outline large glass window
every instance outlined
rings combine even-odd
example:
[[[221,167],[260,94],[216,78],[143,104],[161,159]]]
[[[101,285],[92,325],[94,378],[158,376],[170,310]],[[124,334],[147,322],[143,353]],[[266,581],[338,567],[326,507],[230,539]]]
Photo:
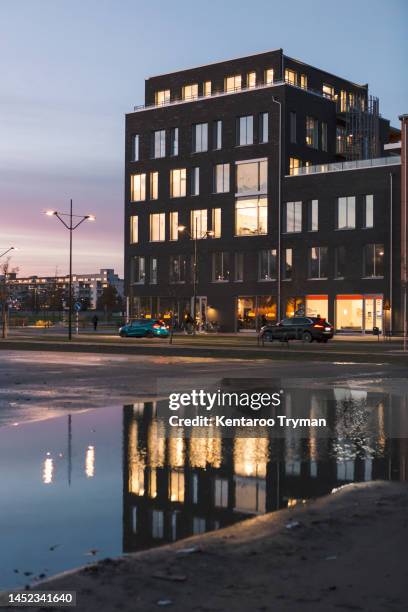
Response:
[[[178,229],[179,225],[178,220],[178,213],[177,211],[173,211],[169,213],[171,214],[169,219],[170,223],[170,240],[175,241],[173,240],[178,240],[179,234]]]
[[[292,85],[297,85],[297,73],[293,70],[289,69],[285,69],[285,82],[286,82]]]
[[[364,205],[364,227],[367,228],[372,228],[374,225],[374,202],[373,195],[367,195],[365,196]]]
[[[221,208],[214,208],[216,209],[212,209],[212,226],[213,238],[220,238],[221,236]]]
[[[284,280],[291,280],[293,277],[293,252],[291,248],[288,248],[284,250],[284,257],[282,275]]]
[[[238,282],[242,282],[244,279],[244,254],[241,252],[236,252],[234,255],[234,281]]]
[[[170,262],[169,277],[170,283],[183,283],[186,281],[186,277],[187,263],[185,255],[170,255]]]
[[[138,242],[138,216],[134,215],[133,214],[130,218],[130,243],[134,244]]]
[[[328,295],[306,295],[306,311],[305,313],[307,317],[317,317],[322,318],[326,320],[328,319]]]
[[[355,229],[355,196],[349,196],[347,197],[338,197],[337,216],[337,229]]]
[[[198,84],[196,83],[184,86],[182,90],[182,96],[184,100],[188,100],[197,98],[198,96]]]
[[[139,161],[139,154],[140,138],[138,134],[137,134],[132,137],[132,161]]]
[[[289,175],[295,175],[299,174],[299,170],[301,167],[301,160],[297,158],[293,157],[290,157],[289,162]]]
[[[230,164],[218,164],[214,166],[214,193],[222,193],[229,192],[230,188]]]
[[[308,88],[308,80],[307,75],[303,74],[301,74],[300,79],[300,84],[301,88],[306,89]]]
[[[186,196],[186,171],[185,167],[180,169],[174,169],[170,171],[170,197],[174,198],[177,197],[182,197]]]
[[[337,296],[336,301],[336,328],[339,330],[361,331],[363,327],[363,297],[359,295],[349,295],[347,296]]]
[[[144,201],[146,198],[146,173],[131,175],[131,201],[135,202],[138,201]]]
[[[191,234],[193,238],[200,239],[205,237],[208,229],[207,222],[207,209],[200,210],[191,210]]]
[[[295,202],[285,202],[285,218],[284,220],[285,232],[290,233],[297,233],[302,231],[302,201],[297,201]]]
[[[308,116],[306,118],[306,144],[311,147],[317,149],[318,147],[318,120],[312,117]]]
[[[264,143],[268,142],[268,112],[264,112],[259,114],[259,141],[260,143]]]
[[[158,91],[155,92],[155,104],[158,105],[166,104],[166,103],[170,102],[170,91],[171,90],[167,89],[166,90],[162,90]]]
[[[143,284],[145,281],[145,258],[141,256],[136,256],[131,258],[131,279],[133,284]]]
[[[253,144],[253,117],[252,115],[246,116],[238,118],[238,136],[237,141],[240,146]]]
[[[191,195],[195,196],[199,195],[200,191],[200,171],[199,167],[193,167],[191,170]]]
[[[230,269],[230,258],[229,253],[225,252],[217,252],[213,254],[212,258],[213,266],[213,274],[212,276],[213,282],[222,282],[229,281]]]
[[[277,253],[276,249],[269,249],[267,250],[263,250],[259,252],[259,260],[258,279],[261,281],[268,281],[276,279],[277,273]]]
[[[309,201],[308,202],[308,231],[318,231],[319,227],[318,226],[318,200],[311,200]]]
[[[165,130],[158,130],[153,133],[153,158],[161,158],[165,157],[166,151],[166,134]]]
[[[344,278],[346,275],[346,247],[342,245],[335,248],[335,278]]]
[[[249,193],[267,193],[267,160],[260,160],[262,161],[240,162],[236,164],[236,193],[240,194]]]
[[[271,68],[267,69],[266,68],[264,75],[264,80],[265,84],[272,84],[274,80],[274,70]]]
[[[213,148],[214,150],[218,150],[222,148],[222,122],[221,120],[217,120],[213,122]]]
[[[150,260],[149,281],[150,284],[157,284],[157,280],[158,262],[157,257],[151,257]]]
[[[170,155],[173,156],[177,156],[179,152],[179,128],[175,127],[170,129]]]
[[[154,200],[158,199],[158,172],[156,171],[150,173],[150,200]]]
[[[193,149],[192,149],[194,153],[200,152],[204,152],[208,150],[208,123],[197,124],[193,125],[192,133],[193,139],[192,137],[193,143]]]
[[[225,91],[227,91],[227,92],[240,90],[241,88],[242,79],[240,74],[231,76],[225,78],[224,87]]]
[[[334,87],[334,86],[327,84],[323,84],[322,91],[323,96],[330,99],[334,99],[335,92]]]
[[[252,88],[256,87],[256,72],[254,71],[252,71],[247,74],[247,88]]]
[[[154,213],[150,215],[150,242],[162,241],[166,240],[165,239],[165,213]]]
[[[364,255],[363,259],[364,263],[364,269],[363,273],[364,277],[384,277],[384,244],[369,244],[364,246]]]
[[[207,97],[207,96],[211,96],[212,90],[212,85],[211,81],[205,81],[203,84],[203,95]]]
[[[311,247],[309,250],[309,278],[328,278],[328,247]]]
[[[267,197],[250,197],[248,198],[240,198],[236,200],[235,209],[235,236],[247,236],[265,234],[267,233]]]

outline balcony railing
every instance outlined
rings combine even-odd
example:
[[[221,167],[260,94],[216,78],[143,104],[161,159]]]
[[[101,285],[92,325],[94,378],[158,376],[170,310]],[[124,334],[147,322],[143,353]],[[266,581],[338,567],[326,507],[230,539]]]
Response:
[[[389,157],[366,159],[317,165],[297,168],[295,174],[289,175],[290,177],[294,176],[316,174],[340,171],[359,169],[382,166],[400,165],[401,161],[401,156],[389,156]]]

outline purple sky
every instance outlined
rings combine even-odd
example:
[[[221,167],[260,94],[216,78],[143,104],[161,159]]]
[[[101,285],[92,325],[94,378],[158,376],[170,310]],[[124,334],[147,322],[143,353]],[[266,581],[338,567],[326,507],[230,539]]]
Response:
[[[372,93],[380,97],[380,111],[397,126],[397,114],[407,112],[408,88],[406,75],[408,4],[405,0],[342,1],[341,5],[319,0],[307,3],[303,1],[257,0],[245,5],[234,0],[196,5],[186,0],[150,3],[137,0],[1,0],[0,16],[0,247],[16,246],[20,250],[13,255],[12,265],[19,267],[20,275],[67,273],[68,234],[57,220],[40,214],[47,208],[67,210],[71,196],[77,213],[95,213],[97,222],[82,225],[74,235],[74,269],[78,274],[109,266],[123,272],[123,190],[124,114],[143,101],[145,77],[181,68],[282,47],[287,54],[357,82],[368,82]]]

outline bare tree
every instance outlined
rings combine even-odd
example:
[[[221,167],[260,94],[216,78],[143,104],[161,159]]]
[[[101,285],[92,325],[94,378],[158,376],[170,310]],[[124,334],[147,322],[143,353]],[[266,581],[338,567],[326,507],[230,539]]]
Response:
[[[18,272],[18,268],[10,269],[10,258],[7,258],[5,262],[0,265],[0,293],[1,315],[1,320],[2,338],[7,338],[8,332],[8,313],[10,297],[10,286],[8,281],[11,273],[15,274]]]

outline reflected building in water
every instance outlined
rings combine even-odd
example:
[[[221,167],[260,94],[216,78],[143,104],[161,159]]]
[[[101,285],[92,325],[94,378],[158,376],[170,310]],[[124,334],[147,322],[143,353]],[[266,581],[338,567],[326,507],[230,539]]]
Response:
[[[223,437],[221,428],[196,428],[187,431],[182,428],[174,428],[168,433],[158,415],[158,402],[142,403],[124,407],[123,484],[123,551],[129,552],[227,526],[248,517],[295,505],[305,500],[327,494],[334,488],[350,482],[377,479],[408,480],[408,440],[389,437],[391,416],[395,420],[392,403],[397,404],[399,418],[406,418],[406,399],[347,389],[311,392],[296,389],[286,394],[284,412],[288,416],[328,417],[331,434],[323,436],[311,427],[306,437],[305,430],[285,428],[281,437],[272,437],[268,431],[261,429],[252,437],[237,428],[232,437]],[[303,414],[299,414],[299,406],[303,406]]]

